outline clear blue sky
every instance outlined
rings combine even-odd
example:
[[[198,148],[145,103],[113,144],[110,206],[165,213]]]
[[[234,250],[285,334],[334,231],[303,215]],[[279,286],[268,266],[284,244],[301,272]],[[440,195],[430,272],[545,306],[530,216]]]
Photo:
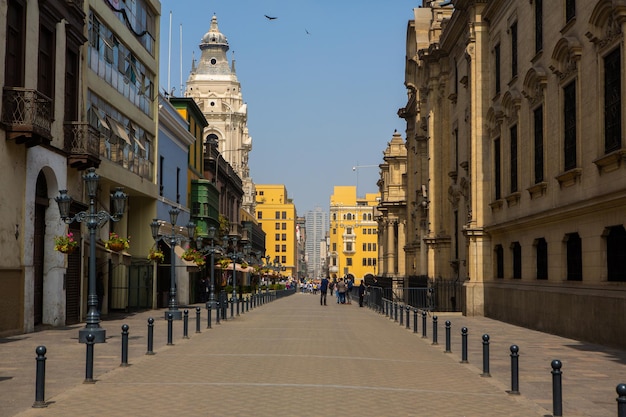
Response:
[[[403,84],[406,28],[419,1],[386,0],[225,0],[220,2],[203,0],[161,0],[161,89],[175,88],[174,95],[181,95],[181,54],[182,56],[182,84],[186,84],[193,56],[200,58],[199,41],[209,28],[213,14],[217,15],[219,28],[229,41],[229,60],[234,55],[243,98],[248,105],[248,128],[253,141],[253,149],[250,155],[250,174],[256,184],[285,184],[300,216],[318,206],[327,210],[334,185],[356,185],[359,196],[377,191],[378,164],[382,163],[382,153],[396,128],[405,138],[405,123],[397,115],[397,110],[406,104],[406,90]],[[171,11],[171,60],[168,66],[170,22]],[[265,18],[265,14],[278,17],[271,21]],[[353,171],[356,164],[364,167]]]

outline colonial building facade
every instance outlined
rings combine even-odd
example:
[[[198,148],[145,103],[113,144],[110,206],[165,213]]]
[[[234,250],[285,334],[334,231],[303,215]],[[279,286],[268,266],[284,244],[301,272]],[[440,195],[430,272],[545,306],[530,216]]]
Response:
[[[404,247],[407,241],[406,229],[407,223],[407,211],[406,196],[407,190],[406,177],[407,169],[406,164],[407,152],[404,140],[398,132],[394,132],[393,136],[383,154],[384,163],[380,165],[380,179],[378,183],[381,197],[378,207],[380,214],[378,218],[378,243],[380,255],[379,264],[379,275],[390,277],[405,277],[407,273],[405,252]],[[413,274],[415,265],[411,264]]]
[[[144,303],[151,305],[152,297],[142,301],[132,296],[138,289],[132,285],[133,270],[145,267],[145,256],[152,243],[147,220],[156,215],[155,151],[157,144],[157,99],[156,95],[160,5],[156,0],[137,0],[131,4],[114,1],[58,1],[11,0],[0,3],[0,34],[4,47],[0,49],[2,92],[0,139],[3,175],[12,180],[3,182],[3,194],[8,197],[1,210],[0,235],[4,235],[0,305],[10,309],[0,318],[0,333],[31,332],[38,323],[58,326],[80,322],[86,315],[89,241],[85,224],[76,222],[68,226],[60,218],[55,198],[65,188],[74,201],[70,209],[71,216],[90,208],[82,177],[86,169],[96,168],[99,178],[95,209],[111,212],[111,193],[118,187],[123,187],[128,196],[128,210],[119,222],[109,222],[98,229],[95,249],[100,307],[103,315],[111,309],[129,309]],[[125,237],[134,236],[129,251],[114,254],[104,246],[110,231]],[[54,238],[69,232],[79,243],[78,250],[67,255],[54,251]]]
[[[399,114],[407,120],[409,206],[424,204],[422,216],[408,222],[418,240],[407,242],[407,254],[431,278],[440,277],[464,282],[463,311],[469,315],[483,315],[541,330],[607,344],[626,346],[626,336],[612,330],[626,325],[622,311],[626,296],[626,192],[624,124],[625,111],[621,101],[626,83],[624,67],[625,8],[622,1],[607,0],[587,1],[503,1],[455,0],[451,2],[424,1],[409,24],[407,34],[407,60],[405,81],[410,98]],[[597,317],[611,317],[604,322]]]
[[[377,208],[380,201],[380,193],[368,193],[363,197],[358,197],[356,186],[334,186],[334,191],[330,198],[330,212],[329,223],[330,227],[328,257],[328,271],[331,276],[339,278],[351,274],[358,281],[368,275],[377,275],[383,249],[378,246],[379,237],[378,224],[377,220],[379,213]]]
[[[254,215],[255,193],[254,184],[250,175],[248,157],[252,149],[252,139],[249,135],[247,125],[247,105],[243,100],[241,85],[237,78],[234,59],[230,64],[227,57],[229,46],[226,36],[219,31],[217,17],[213,15],[209,30],[203,37],[199,46],[201,53],[200,62],[193,62],[191,72],[187,81],[185,96],[193,98],[203,113],[208,123],[204,133],[206,154],[211,154],[211,148],[215,148],[218,152],[218,156],[228,163],[241,179],[244,192],[240,207]],[[219,169],[219,160],[213,164]],[[238,213],[238,209],[232,210]]]

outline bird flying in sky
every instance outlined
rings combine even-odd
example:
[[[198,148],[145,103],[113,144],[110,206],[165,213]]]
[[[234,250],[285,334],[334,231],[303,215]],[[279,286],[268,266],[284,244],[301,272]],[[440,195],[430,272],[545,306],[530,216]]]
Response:
[[[274,20],[278,18],[276,17],[266,15],[263,15],[269,20]]]

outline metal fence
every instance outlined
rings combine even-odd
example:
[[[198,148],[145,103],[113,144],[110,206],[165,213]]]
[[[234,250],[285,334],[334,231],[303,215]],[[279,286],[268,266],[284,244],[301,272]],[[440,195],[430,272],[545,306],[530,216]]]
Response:
[[[368,290],[367,302],[372,303],[379,308],[383,308],[384,300],[401,303],[415,308],[433,311],[440,311],[455,312],[462,311],[462,282],[454,280],[445,280],[441,279],[429,280],[425,286],[415,287],[403,287],[404,279],[398,279],[382,278],[377,277],[376,279],[366,283]]]

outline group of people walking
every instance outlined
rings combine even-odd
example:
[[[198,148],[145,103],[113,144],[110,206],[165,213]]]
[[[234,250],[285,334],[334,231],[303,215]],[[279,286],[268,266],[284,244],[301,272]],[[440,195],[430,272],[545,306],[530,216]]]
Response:
[[[354,284],[351,278],[339,278],[338,281],[335,275],[332,281],[327,277],[323,278],[320,284],[320,305],[327,305],[327,295],[330,290],[330,294],[335,294],[338,304],[351,304],[351,296]],[[358,288],[359,306],[363,308],[363,301],[366,288],[363,279]]]

